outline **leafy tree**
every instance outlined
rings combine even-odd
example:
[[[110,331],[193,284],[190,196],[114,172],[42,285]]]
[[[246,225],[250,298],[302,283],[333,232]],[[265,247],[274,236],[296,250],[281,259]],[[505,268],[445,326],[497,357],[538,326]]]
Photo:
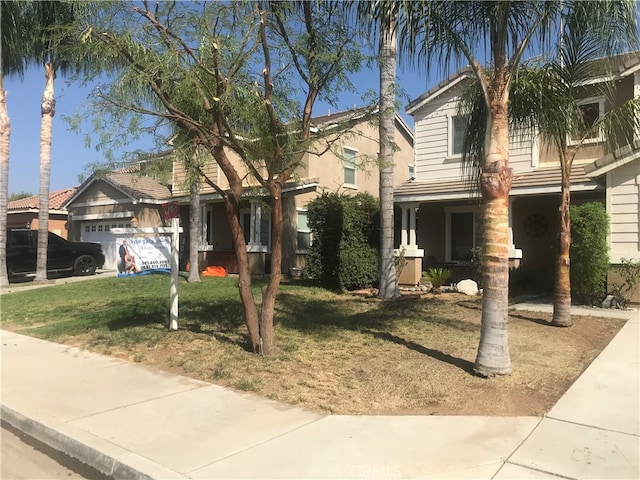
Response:
[[[201,179],[216,191],[223,200],[239,267],[239,290],[249,334],[251,351],[272,354],[274,347],[273,319],[276,293],[281,280],[282,246],[282,188],[298,168],[307,152],[316,152],[311,141],[311,118],[314,104],[321,94],[328,103],[334,102],[338,91],[348,85],[346,72],[359,68],[361,59],[358,48],[336,5],[323,2],[231,2],[186,3],[176,2],[143,3],[117,2],[95,10],[82,26],[82,54],[102,60],[101,69],[112,69],[112,81],[100,90],[101,112],[111,113],[116,125],[125,117],[136,127],[141,125],[140,115],[156,119],[152,129],[166,128],[180,131],[195,144],[200,145],[217,164],[229,183],[229,189],[223,189],[200,168]],[[271,276],[263,292],[261,308],[254,302],[248,257],[239,213],[240,203],[246,192],[246,178],[262,189],[271,212]],[[232,155],[243,161],[240,170],[233,161]]]
[[[19,193],[14,193],[10,194],[8,198],[8,202],[10,202],[33,196],[34,195],[30,192],[17,192]]]

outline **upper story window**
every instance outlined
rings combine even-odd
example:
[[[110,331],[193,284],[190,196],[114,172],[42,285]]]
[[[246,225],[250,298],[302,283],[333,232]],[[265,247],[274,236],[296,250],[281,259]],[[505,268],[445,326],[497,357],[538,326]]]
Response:
[[[604,114],[604,98],[590,98],[580,101],[579,106],[580,112],[582,116],[582,125],[580,131],[570,137],[569,144],[575,144],[580,142],[589,143],[601,142],[603,140],[602,131],[598,128],[594,128],[594,125],[599,118]]]
[[[344,183],[347,185],[356,186],[356,176],[357,154],[357,150],[345,147],[343,152],[344,160]]]
[[[408,167],[408,179],[410,180],[414,180],[415,178],[415,165],[411,164]]]
[[[463,152],[463,145],[466,126],[466,119],[462,116],[457,115],[449,117],[449,156],[460,156]]]

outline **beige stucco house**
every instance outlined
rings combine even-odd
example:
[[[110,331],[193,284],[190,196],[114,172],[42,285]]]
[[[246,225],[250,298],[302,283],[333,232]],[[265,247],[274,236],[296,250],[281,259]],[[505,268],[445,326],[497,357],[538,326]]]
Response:
[[[312,132],[324,134],[313,149],[321,154],[306,153],[301,166],[283,191],[284,226],[283,237],[283,272],[289,272],[291,268],[304,268],[307,250],[312,240],[307,223],[307,204],[324,191],[338,191],[349,194],[367,192],[378,198],[379,178],[376,160],[378,156],[378,127],[371,121],[375,116],[362,114],[358,111],[348,111],[314,118]],[[224,266],[230,274],[238,271],[231,235],[224,214],[224,206],[221,196],[207,184],[202,183],[200,217],[201,221],[200,252],[205,265]],[[254,275],[270,272],[270,218],[260,188],[248,190],[246,200],[241,208],[242,223]],[[398,114],[395,118],[395,141],[397,148],[395,155],[395,185],[399,185],[413,175],[413,132]],[[185,170],[182,162],[174,162],[172,198],[180,202],[183,210],[182,218],[188,218],[189,192],[185,180]],[[208,177],[224,190],[229,186],[215,162],[207,162],[204,170]],[[246,172],[239,158],[228,152],[239,172]],[[247,176],[247,185],[251,185],[250,176]],[[342,131],[348,123],[347,132]],[[341,133],[336,132],[340,125]],[[336,134],[331,133],[335,127]]]

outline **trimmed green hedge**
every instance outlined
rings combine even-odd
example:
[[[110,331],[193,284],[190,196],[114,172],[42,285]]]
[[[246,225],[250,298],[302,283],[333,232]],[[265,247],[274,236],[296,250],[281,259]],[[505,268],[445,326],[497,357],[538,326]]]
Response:
[[[590,202],[582,205],[575,205],[570,207],[571,236],[570,261],[571,261],[570,272],[572,296],[574,300],[591,305],[600,305],[607,293],[606,282],[609,265],[609,257],[607,241],[607,236],[609,232],[609,218],[604,206],[598,202]]]
[[[334,193],[324,193],[307,205],[309,226],[313,234],[313,241],[307,257],[307,270],[310,276],[316,279],[326,288],[338,290],[365,288],[373,286],[378,282],[379,202],[369,194],[363,193],[352,196]]]

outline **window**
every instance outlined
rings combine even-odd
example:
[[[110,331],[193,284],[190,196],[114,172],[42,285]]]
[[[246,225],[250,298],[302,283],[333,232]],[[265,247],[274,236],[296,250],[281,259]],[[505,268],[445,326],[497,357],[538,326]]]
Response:
[[[298,210],[297,213],[297,251],[307,251],[310,247],[312,240],[312,234],[310,229],[308,225],[308,211]]]
[[[199,218],[200,226],[199,244],[200,248],[204,248],[209,245],[213,245],[212,232],[211,226],[212,224],[212,214],[210,206],[202,205],[204,206],[200,206]]]
[[[268,209],[256,203],[251,203],[250,209],[245,209],[240,212],[240,220],[244,233],[244,237],[249,251],[266,251],[270,245],[270,217]]]
[[[476,211],[471,207],[453,207],[446,210],[446,251],[445,253],[446,261],[453,262],[471,262],[473,255],[473,249],[481,242],[477,232]]]
[[[409,180],[414,180],[415,178],[415,166],[413,165],[409,165],[408,168],[408,176]]]
[[[466,127],[466,119],[459,115],[450,117],[449,128],[449,156],[457,156],[462,155],[463,149],[464,136]]]
[[[344,183],[347,185],[356,185],[356,173],[357,155],[357,151],[349,148],[344,148]]]
[[[579,131],[572,135],[568,144],[574,144],[583,141],[586,143],[602,142],[602,133],[600,129],[594,129],[593,127],[595,123],[604,113],[604,99],[591,98],[581,101],[579,105],[580,113],[582,117],[582,124],[579,128]]]

